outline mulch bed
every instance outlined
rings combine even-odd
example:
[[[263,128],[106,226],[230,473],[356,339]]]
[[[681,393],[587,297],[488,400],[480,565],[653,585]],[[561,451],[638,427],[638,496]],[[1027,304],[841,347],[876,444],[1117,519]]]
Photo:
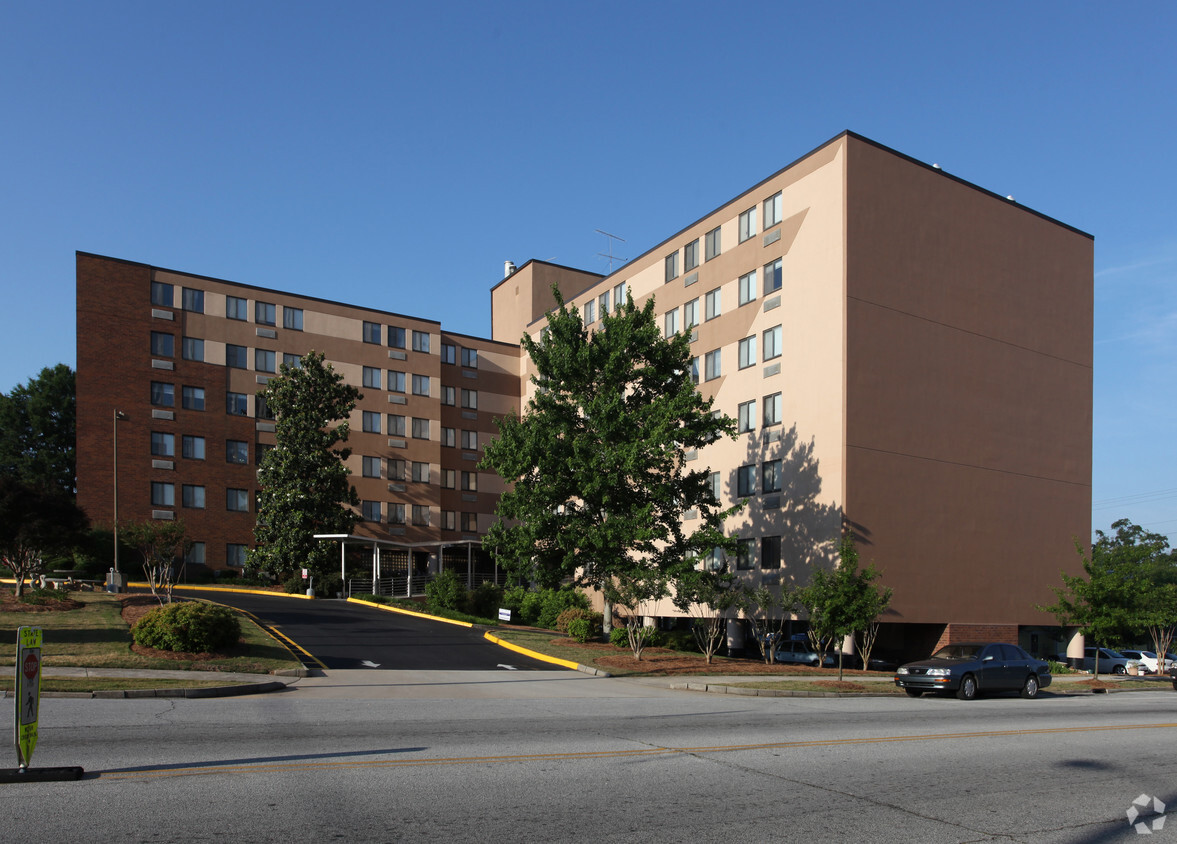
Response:
[[[84,604],[67,596],[59,598],[46,597],[41,599],[41,603],[26,603],[17,599],[12,592],[6,590],[0,596],[0,612],[22,612],[39,613],[65,611],[81,608]]]

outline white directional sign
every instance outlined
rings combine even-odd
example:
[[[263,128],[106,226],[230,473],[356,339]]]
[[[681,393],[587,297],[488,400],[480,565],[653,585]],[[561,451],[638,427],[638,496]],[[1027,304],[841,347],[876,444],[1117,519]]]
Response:
[[[37,741],[37,737],[41,668],[41,652],[43,633],[39,627],[19,627],[18,632],[15,693],[16,702],[15,713],[15,740],[20,768],[28,766]]]

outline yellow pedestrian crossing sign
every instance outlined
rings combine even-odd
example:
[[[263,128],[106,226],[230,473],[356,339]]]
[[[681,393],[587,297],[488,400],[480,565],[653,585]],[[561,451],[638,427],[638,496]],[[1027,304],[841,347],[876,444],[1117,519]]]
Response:
[[[27,768],[37,741],[37,735],[41,670],[42,629],[34,627],[19,627],[18,632],[15,690],[16,694],[15,725],[15,740],[20,768]]]

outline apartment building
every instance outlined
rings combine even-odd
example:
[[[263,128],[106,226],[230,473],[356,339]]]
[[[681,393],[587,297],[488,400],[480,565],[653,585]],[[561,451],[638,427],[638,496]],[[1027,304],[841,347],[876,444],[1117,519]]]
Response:
[[[464,559],[490,523],[501,487],[496,476],[476,470],[484,444],[495,433],[494,418],[519,407],[519,346],[446,332],[438,321],[343,304],[91,254],[77,254],[77,324],[78,502],[95,524],[111,524],[115,512],[117,432],[117,503],[119,520],[183,519],[193,542],[187,562],[216,569],[241,567],[253,542],[258,461],[275,440],[273,419],[256,395],[284,363],[294,363],[311,350],[322,352],[337,372],[363,392],[350,419],[349,466],[361,504],[356,536],[381,540],[386,569],[434,566],[449,547]]]
[[[895,594],[886,620],[896,650],[926,651],[938,642],[995,637],[1054,654],[1053,620],[1034,607],[1052,601],[1060,570],[1078,571],[1074,539],[1090,536],[1093,289],[1093,240],[1089,235],[931,166],[847,131],[689,225],[606,277],[534,261],[521,265],[492,289],[492,337],[508,342],[543,329],[554,282],[591,327],[628,292],[640,305],[653,296],[666,333],[690,332],[698,388],[738,423],[739,439],[719,441],[691,457],[708,468],[720,501],[749,500],[726,527],[742,541],[732,567],[747,581],[805,583],[815,566],[831,566],[841,530],[854,530],[863,566],[873,562]],[[662,618],[679,614],[668,601],[643,611]],[[521,357],[520,383],[528,390],[529,361]]]

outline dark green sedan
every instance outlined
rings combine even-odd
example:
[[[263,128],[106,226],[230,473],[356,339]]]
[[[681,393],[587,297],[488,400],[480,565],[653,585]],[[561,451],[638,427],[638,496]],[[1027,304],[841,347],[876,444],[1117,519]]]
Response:
[[[927,692],[951,692],[963,700],[973,700],[979,693],[1003,691],[1018,691],[1023,698],[1033,699],[1042,688],[1049,686],[1052,680],[1049,664],[1031,656],[1018,646],[1005,643],[960,643],[942,647],[928,659],[902,665],[896,672],[893,682],[910,696],[917,697]]]

